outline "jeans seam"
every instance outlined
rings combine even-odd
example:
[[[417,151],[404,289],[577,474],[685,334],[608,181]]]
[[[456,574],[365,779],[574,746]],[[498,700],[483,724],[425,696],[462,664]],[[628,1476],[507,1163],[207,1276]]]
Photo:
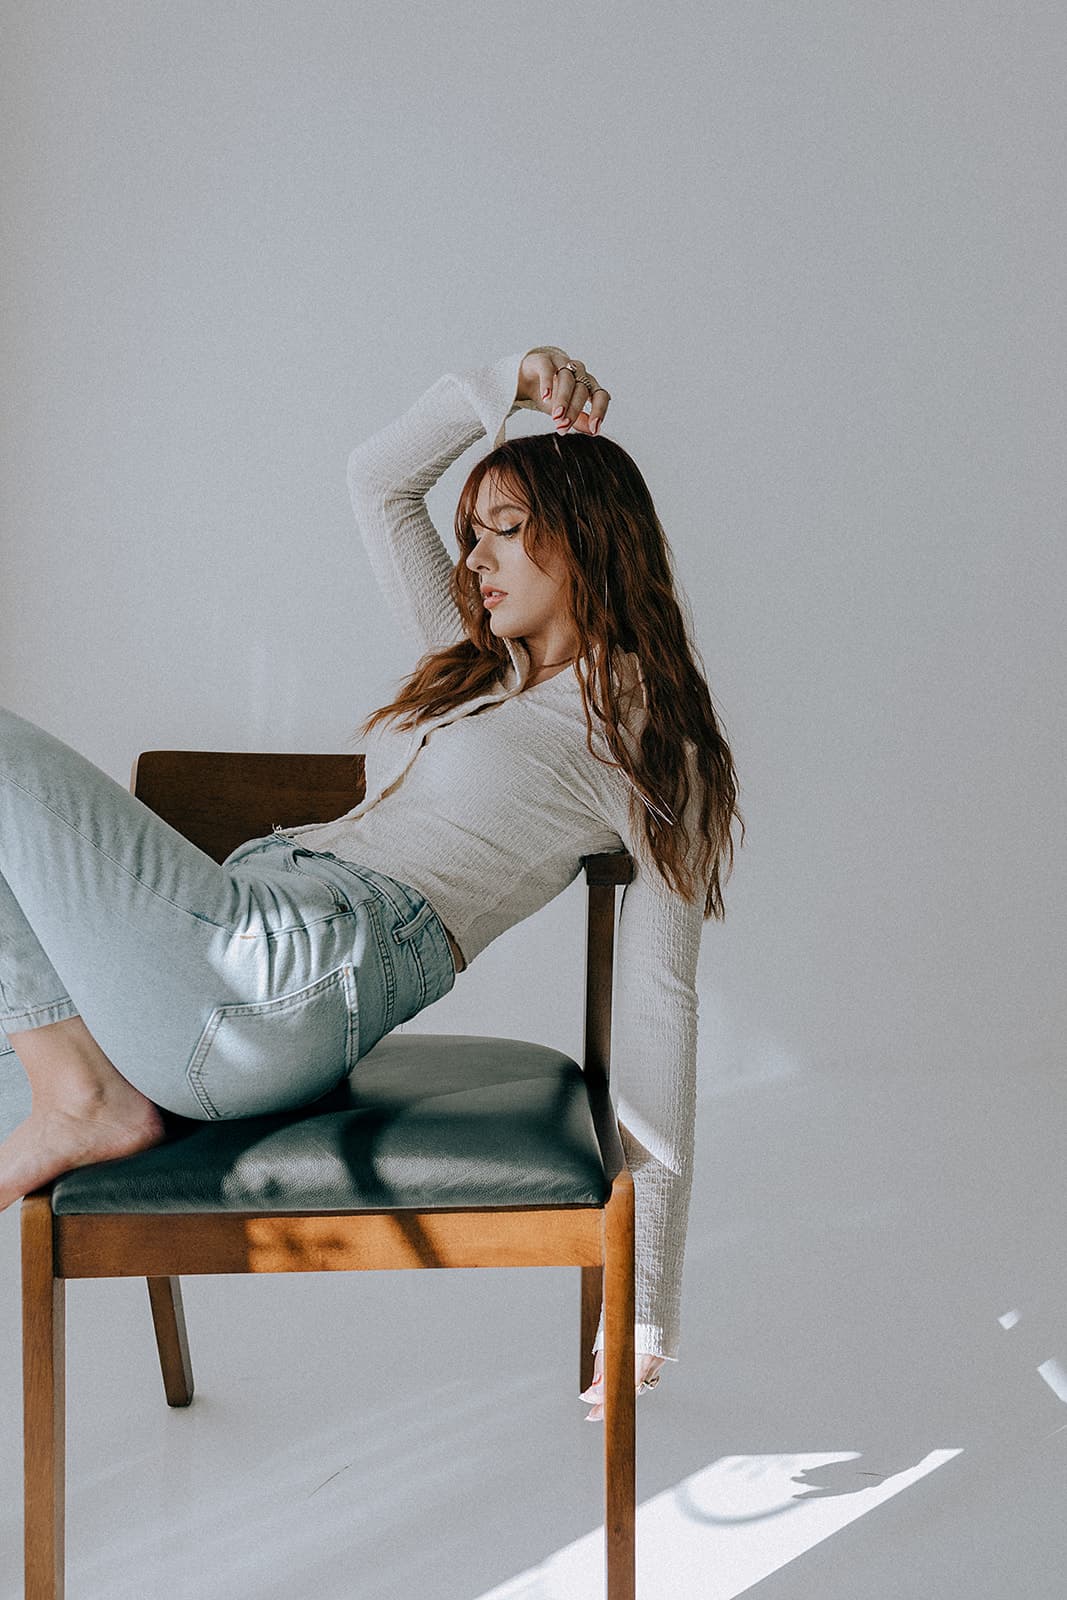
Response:
[[[367,909],[374,932],[379,954],[379,963],[385,981],[386,995],[386,1009],[384,1033],[388,1033],[392,1028],[396,1010],[397,985],[392,959],[385,939],[381,921],[380,907],[372,898],[364,902]]]
[[[7,1022],[0,1018],[0,1028],[6,1033],[11,1025],[11,1031],[21,1031],[19,1025],[24,1019],[29,1019],[67,1004],[74,1005],[70,995],[63,995],[53,1002],[27,1009],[11,1014]],[[75,1007],[74,1015],[78,1014]]]
[[[345,1073],[346,1078],[359,1060],[359,1026],[360,1022],[358,998],[353,1005],[353,995],[355,991],[352,965],[347,963],[343,966],[347,1019]]]
[[[419,1004],[421,1009],[426,1005],[429,992],[428,976],[426,967],[416,943],[413,948],[419,970],[420,986],[420,999]]]
[[[84,833],[67,818],[41,797],[12,778],[0,776],[0,782],[7,783],[29,797],[38,805],[49,812],[67,828],[85,841],[102,856],[113,864],[122,872],[158,899],[198,921],[222,929],[228,929],[229,924],[219,923],[170,899],[125,866],[123,862],[113,856],[89,835]]]
[[[267,941],[297,933],[340,919],[356,916],[355,910],[337,910],[316,918],[306,918],[278,929],[267,929],[262,932],[244,933],[237,936],[242,939],[259,939]]]
[[[428,989],[425,967],[418,946],[418,935],[405,941],[414,959],[419,978],[419,1009],[421,1010],[426,1001]]]

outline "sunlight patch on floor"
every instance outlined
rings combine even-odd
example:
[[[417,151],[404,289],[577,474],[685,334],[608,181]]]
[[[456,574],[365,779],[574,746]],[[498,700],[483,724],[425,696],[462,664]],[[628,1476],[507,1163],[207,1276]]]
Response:
[[[960,1454],[960,1449],[933,1450],[915,1465],[883,1478],[872,1462],[861,1469],[859,1452],[724,1457],[639,1506],[636,1514],[637,1591],[646,1600],[731,1600]],[[604,1534],[603,1525],[555,1553],[539,1566],[482,1595],[479,1600],[587,1600],[604,1594]]]

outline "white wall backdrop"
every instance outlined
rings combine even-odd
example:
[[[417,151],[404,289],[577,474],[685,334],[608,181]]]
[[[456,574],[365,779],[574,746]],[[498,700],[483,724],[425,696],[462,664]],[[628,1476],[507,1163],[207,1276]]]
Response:
[[[748,837],[726,890],[727,922],[706,924],[701,960],[701,1109],[680,1378],[700,1387],[711,1318],[737,1323],[712,1246],[760,1209],[768,1231],[794,1206],[809,1163],[829,1169],[907,1096],[919,1145],[1008,1084],[1062,1122],[1067,807],[1064,492],[1067,22],[1058,4],[887,0],[506,6],[235,3],[9,2],[2,6],[3,359],[0,700],[72,744],[122,782],[146,747],[337,750],[412,664],[376,591],[346,496],[347,452],[446,371],[544,341],[564,345],[613,391],[608,429],[642,465],[671,540],[705,669],[738,764]],[[580,885],[492,946],[417,1028],[517,1034],[579,1051],[583,890]],[[736,1158],[733,1130],[754,1094],[809,1093],[830,1117]],[[1,1412],[12,1461],[18,1425],[15,1315],[5,1311]],[[513,1340],[512,1309],[480,1279],[479,1350]],[[447,541],[459,487],[483,440],[436,486],[429,504]],[[1004,1150],[996,1121],[966,1181],[980,1188]],[[0,1218],[4,1280],[14,1284],[17,1225]],[[1004,1254],[1044,1247],[1023,1226]],[[117,1335],[142,1348],[140,1312]],[[569,1275],[557,1303],[577,1315]],[[879,1171],[876,1145],[855,1176]]]
[[[546,340],[576,351],[613,390],[612,429],[646,471],[694,608],[697,641],[739,765],[749,834],[730,888],[727,923],[705,931],[705,1032],[711,1076],[750,1071],[757,1058],[848,1061],[887,1071],[905,1054],[1027,1064],[1062,1041],[1064,824],[1063,201],[1062,15],[1056,7],[1024,7],[1025,25],[985,6],[897,5],[683,6],[655,24],[637,7],[429,8],[95,4],[9,7],[5,28],[3,486],[0,690],[6,703],[66,739],[123,782],[141,747],[336,749],[410,666],[370,576],[344,488],[346,453],[445,370]],[[478,962],[491,996],[518,953],[548,953],[554,910]],[[435,488],[432,508],[447,538],[458,487],[484,441]]]

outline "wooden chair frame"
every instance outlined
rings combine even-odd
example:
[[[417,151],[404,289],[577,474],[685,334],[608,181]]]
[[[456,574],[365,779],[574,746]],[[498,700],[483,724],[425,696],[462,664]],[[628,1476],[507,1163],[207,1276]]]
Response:
[[[592,1344],[604,1299],[604,1443],[606,1600],[635,1600],[634,1192],[609,1094],[615,895],[633,875],[632,858],[624,851],[584,857],[588,897],[583,1067],[597,1140],[611,1191],[603,1206],[272,1214],[53,1214],[50,1185],[26,1196],[21,1207],[23,1322],[26,1600],[61,1600],[64,1594],[65,1282],[73,1278],[146,1277],[167,1403],[180,1408],[193,1400],[193,1379],[180,1288],[181,1275],[272,1272],[576,1265],[581,1268],[578,1368],[580,1391],[593,1380]],[[153,751],[137,757],[129,786],[135,795],[220,862],[243,840],[269,833],[276,818],[328,821],[350,809],[363,794],[363,755]]]

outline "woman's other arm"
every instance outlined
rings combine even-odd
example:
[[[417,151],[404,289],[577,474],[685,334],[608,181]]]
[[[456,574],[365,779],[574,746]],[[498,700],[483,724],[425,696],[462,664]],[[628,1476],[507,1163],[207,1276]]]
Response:
[[[648,855],[646,846],[633,841],[628,821],[620,815],[613,824],[635,860],[635,877],[623,890],[616,951],[610,1084],[626,1160],[635,1184],[635,1353],[659,1358],[655,1365],[678,1360],[682,1278],[692,1179],[696,1118],[698,1001],[696,975],[704,921],[702,892],[692,904],[671,890]],[[690,752],[691,792],[686,814],[690,839],[694,840],[698,803],[697,771]],[[604,1325],[602,1310],[593,1348],[597,1355],[595,1373],[601,1373]]]

